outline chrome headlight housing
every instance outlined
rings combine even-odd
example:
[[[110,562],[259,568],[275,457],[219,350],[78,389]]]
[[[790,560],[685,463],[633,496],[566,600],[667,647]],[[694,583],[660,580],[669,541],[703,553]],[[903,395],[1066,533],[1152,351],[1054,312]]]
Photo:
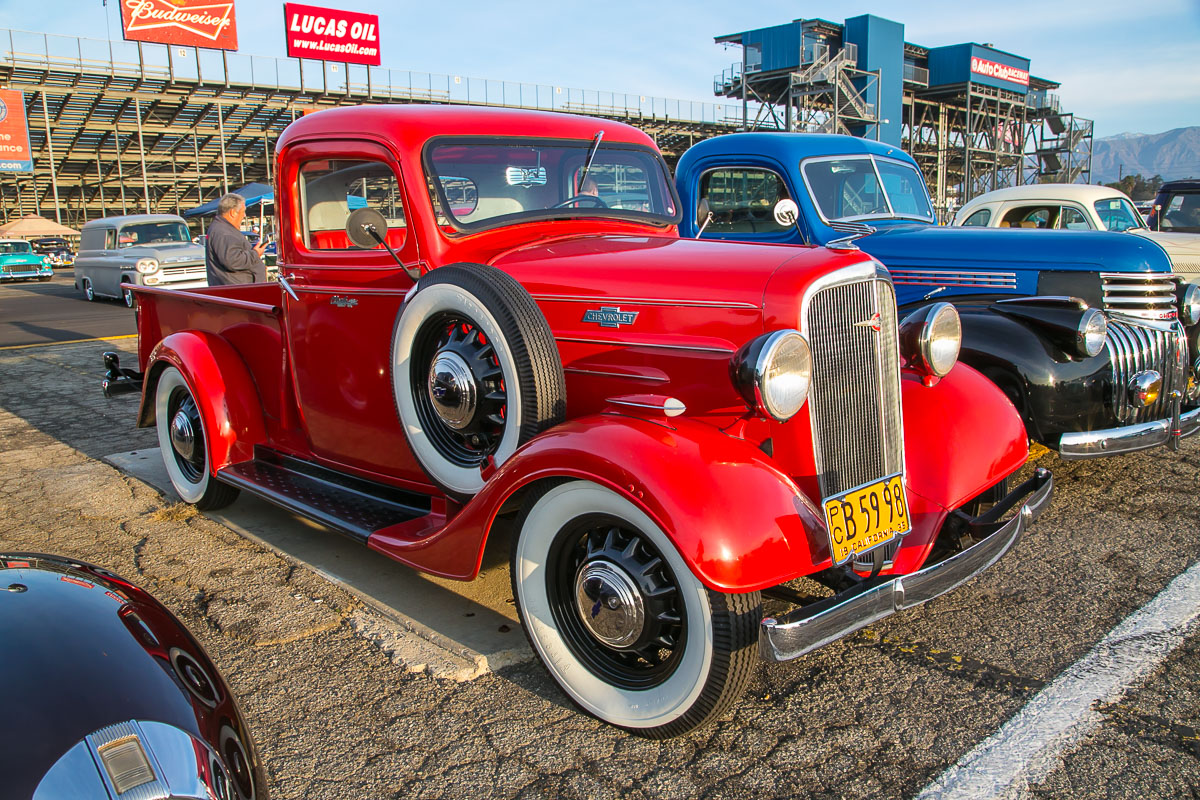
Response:
[[[1103,313],[1096,309],[1088,309],[1082,314],[1076,333],[1077,348],[1080,355],[1090,357],[1096,356],[1103,350],[1107,335],[1107,320]]]
[[[804,336],[795,329],[783,329],[757,337],[741,348],[731,363],[733,382],[749,406],[760,414],[780,422],[786,422],[804,406],[811,383],[812,361],[810,346]]]
[[[160,266],[158,260],[153,258],[144,258],[138,260],[135,265],[136,268],[139,273],[145,275],[159,271]]]
[[[1196,324],[1200,319],[1200,285],[1192,283],[1186,286],[1183,290],[1180,302],[1179,314],[1183,325],[1190,326]]]
[[[941,378],[948,374],[957,361],[962,341],[962,330],[960,317],[955,307],[949,303],[941,302],[918,309],[903,320],[899,327],[899,335],[902,351],[912,366],[927,375]]]

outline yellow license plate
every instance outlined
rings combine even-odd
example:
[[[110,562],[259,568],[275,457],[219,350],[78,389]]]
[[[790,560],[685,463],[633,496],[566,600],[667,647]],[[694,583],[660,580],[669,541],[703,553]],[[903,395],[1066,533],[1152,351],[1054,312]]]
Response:
[[[887,543],[911,529],[905,493],[901,475],[895,475],[825,500],[823,506],[830,538],[833,563],[836,567],[855,556]]]

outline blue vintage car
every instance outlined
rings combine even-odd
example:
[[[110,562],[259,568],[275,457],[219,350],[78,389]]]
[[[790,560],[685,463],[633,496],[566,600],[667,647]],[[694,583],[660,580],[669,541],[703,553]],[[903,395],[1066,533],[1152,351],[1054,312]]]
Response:
[[[34,252],[29,242],[19,239],[0,239],[0,282],[33,279],[49,281],[53,274],[49,258]]]
[[[924,315],[923,335],[937,335],[937,325],[954,326],[943,300],[957,310],[963,335],[961,360],[983,372],[1002,388],[1022,414],[1031,438],[1059,451],[1064,458],[1090,458],[1162,445],[1177,446],[1180,438],[1200,430],[1200,287],[1184,285],[1172,272],[1170,259],[1160,246],[1142,237],[1119,233],[937,227],[927,188],[915,161],[896,146],[847,136],[785,133],[739,133],[708,139],[689,148],[677,166],[676,179],[684,210],[683,235],[774,244],[808,244],[860,248],[888,266],[901,310]]]

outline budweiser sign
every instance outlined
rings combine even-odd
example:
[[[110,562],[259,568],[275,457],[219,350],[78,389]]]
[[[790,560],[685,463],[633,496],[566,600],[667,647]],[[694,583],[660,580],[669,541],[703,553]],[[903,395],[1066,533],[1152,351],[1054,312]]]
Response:
[[[1028,87],[1030,78],[1028,71],[996,62],[976,57],[971,57],[971,72],[996,79]]]
[[[284,5],[287,52],[290,57],[314,59],[379,66],[381,62],[378,15],[374,15],[305,5],[289,2]]]
[[[236,19],[233,0],[121,0],[123,35],[126,40],[154,42],[166,44],[233,50],[237,49]]]

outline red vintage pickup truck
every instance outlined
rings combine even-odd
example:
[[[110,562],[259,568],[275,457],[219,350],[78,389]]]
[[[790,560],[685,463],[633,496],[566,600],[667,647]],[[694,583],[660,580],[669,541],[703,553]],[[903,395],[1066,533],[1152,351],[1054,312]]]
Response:
[[[994,386],[956,359],[961,331],[953,307],[936,303],[898,321],[890,274],[860,250],[767,246],[679,239],[681,208],[665,163],[647,135],[625,124],[571,115],[455,107],[377,106],[322,111],[292,123],[278,143],[279,283],[176,291],[138,287],[139,369],[125,369],[108,353],[108,390],[142,389],[139,426],[156,426],[166,467],[180,497],[204,510],[227,505],[242,491],[261,496],[422,571],[472,580],[491,535],[510,536],[513,593],[531,644],[557,683],[585,712],[651,738],[681,734],[717,718],[741,695],[757,658],[792,659],[890,614],[932,599],[990,566],[1010,549],[1051,496],[1052,478],[1042,470],[1009,493],[1006,481],[1027,459],[1026,435],[1015,409]]]

